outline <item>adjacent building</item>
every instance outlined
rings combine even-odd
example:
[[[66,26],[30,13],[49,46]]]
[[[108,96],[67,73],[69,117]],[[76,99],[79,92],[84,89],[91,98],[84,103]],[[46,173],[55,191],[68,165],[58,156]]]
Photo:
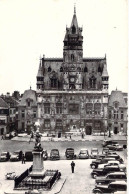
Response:
[[[8,123],[9,111],[9,107],[7,103],[0,97],[0,135],[3,135],[7,133],[8,131]]]
[[[127,132],[128,115],[128,102],[127,93],[123,93],[120,91],[117,90],[117,89],[114,91],[112,91],[110,97],[109,95],[108,112],[108,125],[109,131],[115,134],[120,133],[120,134],[124,133],[126,136]]]
[[[36,91],[35,91],[30,88],[30,89],[25,91],[18,106],[18,129],[19,133],[21,131],[25,131],[29,133],[31,132],[32,128],[37,120],[37,100]]]

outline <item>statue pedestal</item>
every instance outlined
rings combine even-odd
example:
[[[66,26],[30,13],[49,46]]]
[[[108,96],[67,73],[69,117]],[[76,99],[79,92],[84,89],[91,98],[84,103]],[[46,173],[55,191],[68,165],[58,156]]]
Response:
[[[32,171],[29,176],[35,178],[40,178],[44,177],[45,169],[44,171],[43,160],[43,151],[41,150],[34,150],[33,153],[33,167]]]

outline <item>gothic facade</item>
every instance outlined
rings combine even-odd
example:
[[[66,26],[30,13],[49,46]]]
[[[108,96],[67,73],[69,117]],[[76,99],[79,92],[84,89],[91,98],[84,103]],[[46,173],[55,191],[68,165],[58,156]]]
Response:
[[[66,29],[66,33],[64,39],[63,58],[45,58],[45,55],[41,58],[37,75],[37,89],[36,93],[37,103],[37,118],[39,123],[41,127],[41,131],[47,131],[52,132],[63,133],[72,129],[83,129],[87,134],[91,134],[95,132],[107,132],[107,122],[108,90],[108,78],[109,80],[107,69],[106,56],[103,58],[87,58],[83,57],[83,42],[82,29],[78,25],[77,18],[75,10],[70,27]]]

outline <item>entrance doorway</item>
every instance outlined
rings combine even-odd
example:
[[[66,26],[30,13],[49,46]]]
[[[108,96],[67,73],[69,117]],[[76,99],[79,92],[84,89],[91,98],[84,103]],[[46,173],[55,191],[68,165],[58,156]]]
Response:
[[[117,134],[118,132],[118,127],[114,127],[114,134]]]
[[[92,127],[90,126],[86,126],[86,133],[87,135],[91,135],[92,131]]]

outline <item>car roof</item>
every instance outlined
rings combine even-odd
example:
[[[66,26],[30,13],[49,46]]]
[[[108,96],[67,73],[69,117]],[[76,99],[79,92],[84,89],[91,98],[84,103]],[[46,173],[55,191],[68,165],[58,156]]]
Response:
[[[87,150],[88,152],[88,149],[84,148],[80,149],[82,151],[83,150]]]
[[[118,181],[114,181],[109,184],[123,184],[127,185],[126,181],[120,180]]]
[[[97,150],[98,152],[98,148],[93,148],[91,149],[92,151],[95,150],[96,151]]]
[[[112,175],[125,175],[125,172],[123,172],[119,171],[121,172],[116,172],[108,173],[109,176],[109,174]]]
[[[1,154],[5,153],[5,154],[9,152],[4,151],[2,152],[1,153]]]

